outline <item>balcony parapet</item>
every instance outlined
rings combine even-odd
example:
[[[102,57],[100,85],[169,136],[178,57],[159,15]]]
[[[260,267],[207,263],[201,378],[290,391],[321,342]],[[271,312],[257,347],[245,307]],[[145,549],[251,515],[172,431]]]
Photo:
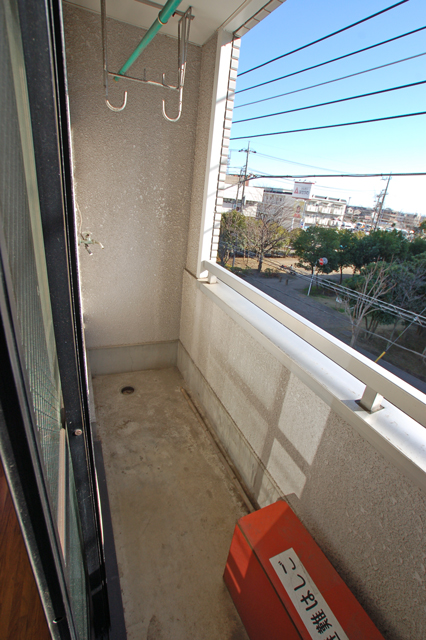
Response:
[[[426,489],[426,395],[307,320],[212,261],[204,261],[201,268],[209,273],[208,279],[199,279],[198,284],[199,289],[217,304],[265,348],[298,377],[384,456],[424,490]]]

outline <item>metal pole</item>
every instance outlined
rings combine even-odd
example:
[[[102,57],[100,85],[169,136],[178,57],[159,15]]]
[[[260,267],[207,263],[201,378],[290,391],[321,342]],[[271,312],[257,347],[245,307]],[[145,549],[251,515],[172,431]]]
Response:
[[[380,220],[383,206],[385,198],[386,197],[389,184],[391,177],[391,175],[389,175],[384,193],[383,194],[381,201],[379,205],[377,216],[375,224],[374,231],[378,230],[377,229],[378,224]]]
[[[142,52],[155,36],[161,28],[162,26],[166,24],[171,16],[182,1],[183,0],[169,0],[167,2],[159,13],[156,19],[146,33],[137,47],[119,71],[117,75],[124,75],[136,60]],[[114,79],[118,80],[118,76]]]
[[[250,150],[250,142],[249,140],[247,149],[241,149],[240,152],[244,151],[245,153],[246,151],[246,161],[244,174],[244,178],[242,192],[241,210],[243,213],[244,204],[245,188],[245,184],[248,178],[248,173],[247,175],[248,170],[249,154],[252,153],[256,153],[256,151]]]
[[[310,282],[308,291],[307,296],[311,295],[310,294],[311,289],[313,281],[315,274],[315,270],[313,269],[311,280]]]
[[[250,140],[248,143],[248,147],[246,151],[246,160],[244,176],[244,180],[242,188],[242,190],[241,211],[243,212],[245,201],[244,203],[245,191],[245,186],[247,179],[248,164],[250,151]]]
[[[240,175],[239,179],[237,183],[237,188],[235,204],[235,210],[239,209],[238,208],[238,199],[241,182],[242,172],[242,168],[240,171]]]

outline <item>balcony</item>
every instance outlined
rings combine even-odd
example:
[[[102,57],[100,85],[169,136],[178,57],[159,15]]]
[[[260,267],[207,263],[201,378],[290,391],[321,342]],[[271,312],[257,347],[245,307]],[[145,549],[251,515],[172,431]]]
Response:
[[[74,469],[83,541],[76,525],[75,548],[87,558],[77,566],[89,595],[77,590],[77,597],[102,609],[96,595],[121,587],[128,639],[246,639],[246,635],[221,578],[235,522],[249,510],[282,499],[287,501],[387,640],[426,638],[425,612],[426,442],[426,396],[215,263],[216,259],[241,36],[281,4],[280,0],[218,3],[195,0],[193,41],[189,42],[182,117],[176,124],[162,118],[163,86],[128,83],[128,106],[118,113],[107,109],[102,81],[101,17],[90,0],[62,4],[3,1],[15,30],[14,51],[20,53],[15,82],[27,64],[28,108],[17,115],[27,119],[15,137],[26,132],[29,192],[35,202],[27,228],[38,232],[37,262],[53,312],[39,334],[55,340],[63,393],[58,393],[57,430],[72,452],[62,470]],[[90,606],[77,631],[58,526],[49,495],[42,459],[36,456],[37,433],[24,376],[9,393],[20,372],[19,341],[10,329],[5,339],[9,370],[0,399],[15,403],[8,416],[8,440],[1,439],[3,462],[10,481],[16,460],[29,474],[15,479],[21,492],[21,529],[28,534],[22,514],[30,513],[33,538],[26,539],[51,637],[85,638],[96,621]],[[112,2],[106,22],[110,47],[109,68],[118,69],[136,47],[153,11],[152,3]],[[135,64],[134,77],[170,77],[176,73],[176,23],[170,23]],[[78,465],[92,451],[86,407],[86,363],[93,377],[92,425],[97,465]],[[111,607],[112,628],[100,627],[95,637],[123,640],[125,632],[118,634]],[[121,104],[126,79],[110,85],[110,104]],[[105,534],[106,575],[98,551],[89,545]],[[38,47],[50,82],[38,82]],[[32,36],[41,29],[32,12],[43,19],[44,49]],[[1,313],[14,329],[12,305],[3,304]],[[66,54],[66,83],[57,81],[63,68],[62,45]],[[65,405],[66,429],[60,423],[62,397]],[[66,122],[69,126],[73,165],[69,159]],[[109,503],[113,538],[107,530]],[[89,502],[95,515],[87,527]],[[36,284],[31,289],[34,300],[41,294]],[[6,460],[4,441],[14,452]],[[63,9],[64,43],[59,28]],[[115,545],[119,569],[113,566]],[[143,18],[134,19],[140,4]],[[104,457],[106,482],[101,475]],[[86,411],[87,421],[77,422]]]
[[[198,280],[186,272],[184,276],[180,337],[177,346],[177,369],[159,369],[94,377],[94,391],[106,465],[128,634],[131,639],[160,621],[159,604],[166,603],[171,618],[164,623],[173,637],[180,638],[179,609],[184,602],[174,598],[176,583],[192,585],[185,604],[196,602],[206,571],[214,584],[212,602],[227,603],[220,577],[235,519],[248,510],[223,472],[222,462],[183,399],[181,385],[189,390],[228,460],[234,465],[252,503],[264,506],[284,496],[387,639],[399,636],[398,624],[406,606],[400,596],[398,585],[402,569],[414,585],[420,576],[417,555],[421,545],[420,515],[423,507],[426,440],[423,394],[214,263],[206,261],[203,265],[210,277]],[[215,614],[243,634],[228,605]],[[190,577],[192,563],[208,562],[197,587],[197,576]],[[162,549],[168,549],[167,575],[175,567],[167,579],[161,572]],[[203,604],[184,619],[197,627]],[[415,635],[423,633],[421,618],[412,621]],[[128,396],[119,393],[124,385],[134,386],[136,392]],[[394,606],[383,609],[377,593]],[[414,535],[407,537],[407,525]],[[181,561],[189,553],[188,564]]]
[[[74,147],[76,197],[82,216],[82,231],[90,230],[106,249],[94,248],[92,257],[80,246],[81,279],[88,356],[94,378],[99,428],[107,461],[107,473],[129,635],[147,631],[153,614],[160,620],[160,600],[171,598],[154,579],[154,585],[137,570],[141,596],[153,590],[138,612],[127,600],[137,584],[130,567],[143,561],[144,538],[157,542],[163,537],[173,550],[178,539],[170,539],[168,519],[156,515],[159,505],[183,478],[184,454],[179,448],[175,467],[172,463],[163,415],[184,411],[179,387],[183,385],[207,418],[214,435],[238,473],[252,501],[263,507],[280,498],[286,499],[387,639],[419,638],[426,634],[420,593],[425,581],[422,551],[426,460],[425,397],[418,391],[215,264],[228,149],[239,42],[217,34],[199,47],[190,44],[182,121],[173,126],[162,119],[157,89],[133,88],[125,111],[111,114],[102,103],[98,66],[87,56],[99,43],[99,18],[76,7],[66,6],[65,17],[71,121]],[[127,462],[122,450],[141,420],[123,410],[135,397],[118,395],[121,383],[138,388],[145,375],[151,381],[141,390],[143,427],[159,461],[158,468],[134,447]],[[189,501],[181,509],[172,507],[176,532],[192,531],[202,558],[204,530],[194,529],[210,503],[204,478],[199,493],[182,484]],[[107,21],[117,65],[138,38],[138,29],[114,20]],[[225,525],[215,542],[220,550],[214,575],[219,579],[233,524],[241,508],[232,494]],[[146,51],[146,67],[154,68],[175,51],[171,39],[159,35]],[[169,368],[176,367],[183,378],[161,396],[152,381],[180,375]],[[204,465],[204,444],[198,444],[188,453]],[[127,497],[119,498],[117,476],[130,484]],[[131,506],[126,528],[120,524],[125,503]],[[220,601],[225,597],[219,580],[214,587]],[[223,480],[212,495],[225,491],[229,481]],[[151,424],[150,406],[158,417],[157,429]],[[141,510],[133,494],[141,492]],[[173,634],[179,631],[176,609]],[[153,554],[154,568],[162,556]],[[138,61],[134,73],[144,73]],[[191,538],[181,535],[182,546]]]

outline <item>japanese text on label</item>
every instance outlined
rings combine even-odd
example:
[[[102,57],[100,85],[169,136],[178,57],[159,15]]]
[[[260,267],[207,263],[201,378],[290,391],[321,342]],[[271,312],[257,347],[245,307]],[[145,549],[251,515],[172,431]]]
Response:
[[[294,550],[291,548],[269,559],[271,564],[302,620],[311,638],[315,640],[349,640],[321,593],[304,567]]]

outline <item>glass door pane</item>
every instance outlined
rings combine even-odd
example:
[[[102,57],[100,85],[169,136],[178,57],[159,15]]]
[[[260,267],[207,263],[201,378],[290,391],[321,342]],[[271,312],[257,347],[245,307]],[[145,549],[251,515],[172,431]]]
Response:
[[[15,330],[21,346],[28,385],[29,403],[33,410],[35,436],[39,444],[53,519],[56,523],[67,579],[77,638],[81,640],[89,639],[86,575],[81,543],[80,526],[72,469],[66,432],[61,422],[62,397],[52,319],[40,213],[25,72],[16,0],[0,0],[0,223],[3,237],[2,258],[10,274],[9,299],[13,301],[16,324]]]

